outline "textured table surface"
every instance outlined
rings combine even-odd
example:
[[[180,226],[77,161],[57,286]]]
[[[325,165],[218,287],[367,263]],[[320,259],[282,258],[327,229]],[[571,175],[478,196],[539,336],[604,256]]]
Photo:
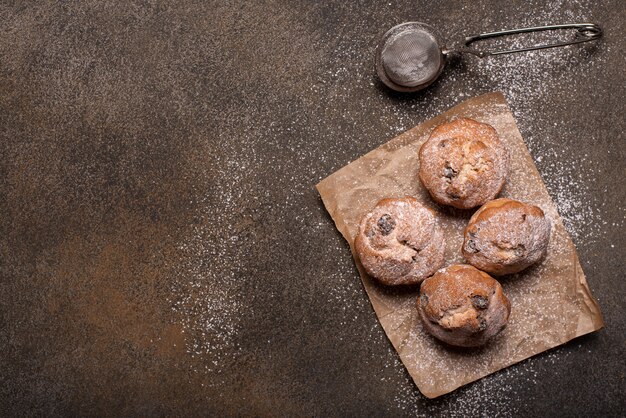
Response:
[[[2,2],[0,10],[0,415],[93,415],[497,416],[623,416],[626,410],[624,284],[625,175],[626,16],[623,1],[513,1],[207,2],[183,1]],[[435,400],[425,399],[413,384],[372,312],[347,246],[324,209],[314,185],[329,174],[400,133],[466,99],[492,90],[505,93],[526,143],[576,245],[591,288],[604,313],[607,328],[530,359]],[[378,39],[391,25],[417,19],[434,25],[451,42],[467,34],[528,25],[590,21],[602,24],[606,34],[599,43],[481,60],[472,56],[451,61],[440,79],[423,94],[395,95],[381,87],[373,72],[373,53]]]

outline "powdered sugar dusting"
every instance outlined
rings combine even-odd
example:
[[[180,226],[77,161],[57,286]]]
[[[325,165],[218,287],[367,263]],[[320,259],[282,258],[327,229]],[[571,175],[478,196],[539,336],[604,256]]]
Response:
[[[282,5],[247,5],[249,16],[260,16],[270,8],[277,26],[268,25],[261,33],[249,32],[239,10],[226,6],[216,11],[223,27],[216,35],[225,43],[227,28],[239,37],[246,50],[222,48],[203,58],[212,64],[207,70],[199,59],[196,64],[206,78],[210,73],[218,91],[236,88],[238,93],[218,103],[211,115],[194,115],[210,128],[190,134],[216,138],[203,148],[189,157],[197,167],[214,166],[215,170],[189,171],[189,177],[199,184],[193,204],[198,207],[198,218],[178,244],[184,265],[177,273],[170,301],[175,315],[185,328],[187,352],[203,364],[194,372],[229,373],[229,364],[242,355],[241,333],[251,326],[242,319],[249,307],[243,300],[259,276],[290,276],[298,285],[284,285],[290,301],[299,298],[315,302],[302,307],[303,311],[319,305],[332,305],[338,341],[353,339],[352,329],[364,324],[371,328],[363,344],[387,351],[383,366],[389,382],[407,381],[396,388],[392,413],[398,408],[412,415],[426,415],[439,409],[416,410],[416,400],[422,400],[371,313],[345,244],[338,241],[331,223],[319,205],[312,185],[390,138],[468,98],[493,90],[504,91],[529,147],[570,232],[577,239],[582,226],[602,220],[602,204],[588,199],[588,183],[597,173],[586,166],[576,168],[560,157],[561,138],[577,134],[555,118],[553,110],[540,106],[545,90],[558,91],[596,73],[611,50],[573,47],[482,60],[466,56],[462,66],[451,61],[437,83],[422,93],[401,97],[382,89],[371,65],[378,36],[388,29],[387,22],[366,21],[367,15],[385,13],[393,24],[415,19],[413,4],[405,13],[384,1],[370,6],[379,9],[374,14],[359,5],[336,3],[330,11],[324,5],[292,8]],[[536,358],[469,385],[446,398],[456,416],[516,414],[507,402],[517,398],[512,382],[534,384]],[[590,8],[580,1],[527,2],[514,24],[529,25],[591,19]],[[483,5],[466,3],[451,11],[450,21],[426,22],[452,32],[443,34],[451,40],[481,30],[501,29],[476,9]],[[252,264],[242,243],[250,249],[257,245],[275,246],[265,264]],[[344,20],[339,31],[317,24],[329,16]],[[382,365],[379,355],[356,359],[370,366],[373,374]],[[270,337],[255,343],[263,354],[274,354]],[[298,248],[286,248],[280,237],[298,235]],[[274,281],[263,296],[272,300],[281,289]],[[306,263],[290,267],[291,258],[306,255]],[[329,243],[322,254],[316,253],[320,242]],[[270,331],[274,324],[266,322],[257,326]],[[213,99],[209,96],[188,98],[204,102]],[[283,61],[277,62],[274,56],[278,48]],[[220,379],[211,378],[212,384],[221,385]],[[585,232],[585,240],[598,238]],[[551,218],[557,215],[549,210],[546,215]],[[270,225],[278,231],[270,235]]]
[[[192,358],[201,357],[205,360],[202,364],[206,372],[222,372],[224,356],[234,357],[238,354],[240,348],[235,338],[239,328],[242,304],[238,296],[239,290],[237,265],[231,261],[241,255],[241,248],[237,245],[240,238],[237,232],[236,211],[236,197],[230,188],[220,185],[217,190],[221,199],[222,210],[216,213],[208,210],[198,213],[196,223],[178,246],[182,262],[177,271],[178,279],[174,284],[170,302],[178,320],[184,327],[186,349]],[[207,209],[208,202],[189,202]],[[215,224],[224,226],[218,229],[214,228]],[[211,383],[218,384],[218,380]]]

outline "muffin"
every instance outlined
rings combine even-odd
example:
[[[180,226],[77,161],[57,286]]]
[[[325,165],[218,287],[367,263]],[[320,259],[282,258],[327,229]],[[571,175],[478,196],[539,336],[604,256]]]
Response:
[[[508,151],[492,126],[466,118],[459,118],[438,126],[432,132],[429,138],[422,146],[419,152],[419,179],[437,203],[463,209],[469,209],[479,206],[496,197],[505,183],[508,167]]]
[[[417,304],[418,313],[425,329],[436,338],[448,344],[463,347],[475,347],[483,345],[502,330],[506,326],[510,313],[510,302],[503,292],[501,285],[488,274],[468,265],[451,265],[439,271],[422,283]]]
[[[489,202],[482,206],[471,218],[464,232],[464,242],[462,248],[462,252],[469,264],[494,275],[502,275],[516,273],[539,261],[546,253],[549,242],[551,226],[543,211],[539,207],[514,200],[501,198]]]
[[[423,206],[412,196],[402,198],[389,198],[381,200],[372,211],[362,218],[354,244],[356,252],[367,273],[384,285],[406,285],[417,284],[434,273],[443,265],[445,245],[443,233],[432,211]]]

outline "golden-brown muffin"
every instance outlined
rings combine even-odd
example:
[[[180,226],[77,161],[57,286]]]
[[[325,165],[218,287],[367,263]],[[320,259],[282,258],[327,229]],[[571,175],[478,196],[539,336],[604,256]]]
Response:
[[[516,273],[539,261],[546,253],[549,242],[551,226],[549,220],[545,218],[543,211],[536,206],[505,198],[501,198],[489,202],[482,206],[471,218],[465,230],[462,252],[467,261],[474,266],[491,274],[500,275]]]
[[[388,285],[402,285],[419,283],[443,265],[445,244],[443,232],[431,210],[423,206],[412,196],[402,198],[389,198],[381,200],[372,211],[362,219],[354,245],[360,260],[366,271],[382,283]]]
[[[459,118],[438,126],[432,132],[429,138],[422,146],[419,152],[419,177],[422,183],[436,202],[462,209],[467,209],[479,206],[496,197],[504,185],[508,169],[508,151],[492,126],[466,118]]]
[[[503,292],[501,285],[489,275],[469,265],[451,265],[439,271],[422,283],[417,304],[419,315],[425,329],[436,338],[451,345],[466,347],[476,347],[484,344],[491,338],[497,334],[506,326],[510,313],[510,302]]]

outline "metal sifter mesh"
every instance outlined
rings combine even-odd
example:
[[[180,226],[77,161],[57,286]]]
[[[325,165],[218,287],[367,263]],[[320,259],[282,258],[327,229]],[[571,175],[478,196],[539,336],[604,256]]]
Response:
[[[388,38],[383,46],[381,54],[381,61],[386,74],[393,82],[406,87],[415,87],[428,82],[438,75],[442,64],[441,50],[435,38],[428,32],[420,28],[410,27]]]

